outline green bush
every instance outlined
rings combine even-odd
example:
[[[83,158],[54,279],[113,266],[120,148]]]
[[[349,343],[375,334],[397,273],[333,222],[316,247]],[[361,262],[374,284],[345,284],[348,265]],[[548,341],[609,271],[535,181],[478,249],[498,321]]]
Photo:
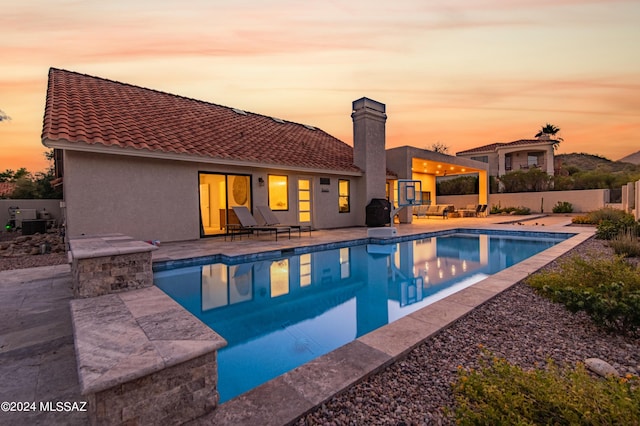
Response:
[[[640,381],[637,376],[628,375],[623,378],[609,377],[605,379],[591,377],[581,362],[573,369],[567,367],[560,369],[550,360],[545,370],[537,369],[526,371],[519,367],[509,364],[506,360],[493,357],[485,351],[481,359],[481,368],[477,370],[458,369],[458,378],[453,387],[456,403],[455,414],[458,425],[531,425],[546,424],[569,425],[628,425],[637,424],[640,417]]]
[[[522,215],[526,215],[530,214],[530,209],[526,207],[521,206],[517,207],[507,207],[501,208],[500,204],[491,206],[490,214],[505,214]]]
[[[615,253],[624,257],[640,257],[640,242],[636,233],[631,229],[625,229],[612,238],[609,243],[609,246],[613,248]]]
[[[519,215],[527,215],[531,213],[531,212],[530,208],[521,206],[519,206],[513,210],[514,214]]]
[[[620,233],[620,229],[619,224],[610,220],[602,220],[597,224],[596,235],[595,233],[596,238],[606,240],[610,240]]]
[[[621,210],[607,207],[587,213],[592,224],[597,224],[604,220],[609,220],[613,222],[617,222],[623,220],[624,217],[628,215],[627,213]]]
[[[640,233],[640,224],[635,220],[634,216],[621,210],[607,207],[587,213],[588,223],[597,225],[596,238],[601,239],[610,240],[622,232],[629,230],[637,235]]]
[[[621,233],[628,232],[638,235],[640,228],[639,224],[635,220],[633,216],[629,214],[626,214],[619,219],[615,221],[607,219],[602,220],[598,223],[596,231],[596,238],[600,239],[609,240],[617,236]]]
[[[621,334],[640,335],[640,272],[637,267],[631,265],[618,255],[614,259],[604,258],[596,253],[584,257],[574,256],[560,262],[557,268],[551,270],[541,271],[527,278],[526,282],[545,296],[556,302],[563,303],[571,312],[585,311],[597,325]]]
[[[503,192],[507,193],[520,192],[532,192],[545,191],[549,189],[551,178],[546,172],[539,168],[531,168],[527,170],[523,170],[511,171],[499,177],[503,188]]]
[[[556,205],[552,208],[553,213],[569,213],[573,212],[573,207],[571,203],[567,202],[562,202],[558,201]]]
[[[492,205],[490,210],[490,214],[498,214],[502,212],[502,210],[500,204],[496,205]]]
[[[436,183],[436,195],[453,195],[476,194],[478,193],[478,176],[461,176],[447,180],[438,180]]]

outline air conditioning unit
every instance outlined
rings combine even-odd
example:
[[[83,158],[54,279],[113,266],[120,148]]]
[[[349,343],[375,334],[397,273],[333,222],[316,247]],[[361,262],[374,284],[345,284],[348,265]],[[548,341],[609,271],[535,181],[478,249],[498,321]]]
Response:
[[[20,209],[15,211],[15,228],[22,228],[22,220],[33,220],[37,219],[37,209]]]

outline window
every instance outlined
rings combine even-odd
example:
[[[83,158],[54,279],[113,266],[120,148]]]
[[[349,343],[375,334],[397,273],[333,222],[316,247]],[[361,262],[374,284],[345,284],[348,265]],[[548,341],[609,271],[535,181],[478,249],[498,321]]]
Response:
[[[341,213],[350,212],[350,184],[349,180],[339,180],[339,186],[338,184],[339,194],[339,212]]]
[[[288,180],[287,176],[269,175],[268,178],[268,189],[269,205],[272,210],[288,210]]]
[[[486,156],[479,156],[471,157],[472,160],[478,161],[486,163],[488,163],[488,156],[484,155]]]
[[[527,159],[527,165],[530,167],[536,167],[538,164],[538,156],[535,154],[529,153]]]

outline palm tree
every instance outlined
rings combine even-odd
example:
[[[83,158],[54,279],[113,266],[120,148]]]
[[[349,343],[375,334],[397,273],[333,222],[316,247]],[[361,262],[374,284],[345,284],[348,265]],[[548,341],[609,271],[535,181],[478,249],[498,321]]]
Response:
[[[4,111],[0,110],[0,122],[9,120],[10,118]]]
[[[553,146],[556,150],[560,142],[564,139],[560,137],[556,137],[556,135],[561,129],[552,124],[546,122],[546,125],[542,126],[540,131],[535,135],[536,139],[541,137],[546,136],[556,141]]]

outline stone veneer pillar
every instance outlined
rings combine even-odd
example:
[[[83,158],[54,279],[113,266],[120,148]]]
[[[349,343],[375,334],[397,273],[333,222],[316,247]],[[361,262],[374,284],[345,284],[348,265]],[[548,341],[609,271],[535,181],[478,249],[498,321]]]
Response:
[[[73,282],[74,297],[92,297],[153,286],[152,253],[157,247],[121,234],[103,236],[87,237],[70,240],[69,244],[70,248],[69,252]]]

